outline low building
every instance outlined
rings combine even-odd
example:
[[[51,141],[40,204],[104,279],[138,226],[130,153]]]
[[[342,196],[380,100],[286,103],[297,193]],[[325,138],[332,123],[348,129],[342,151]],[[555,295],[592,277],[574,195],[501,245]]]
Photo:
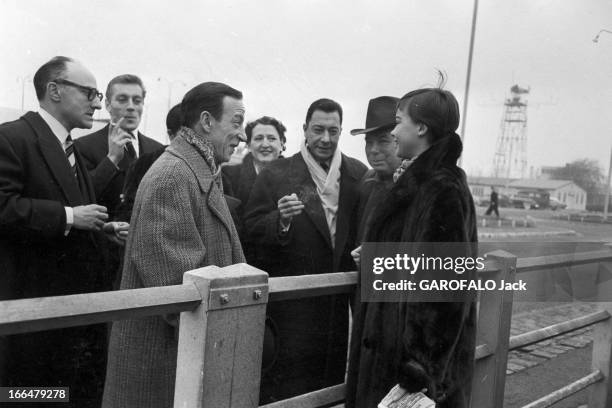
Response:
[[[550,197],[555,197],[562,203],[567,204],[567,209],[576,210],[586,210],[587,196],[586,191],[570,180],[523,179],[513,181],[510,185],[516,195],[520,192],[539,193],[548,193]]]
[[[473,197],[479,201],[484,199],[488,200],[491,192],[491,187],[495,187],[496,191],[500,194],[504,194],[508,195],[508,185],[517,179],[490,177],[468,177],[468,184]]]
[[[547,195],[555,198],[566,205],[567,209],[576,210],[585,210],[587,201],[587,192],[570,180],[530,179],[516,179],[485,177],[468,177],[468,183],[473,196],[477,202],[483,200],[488,200],[491,191],[491,187],[495,187],[499,194],[503,194],[508,196],[525,195]]]

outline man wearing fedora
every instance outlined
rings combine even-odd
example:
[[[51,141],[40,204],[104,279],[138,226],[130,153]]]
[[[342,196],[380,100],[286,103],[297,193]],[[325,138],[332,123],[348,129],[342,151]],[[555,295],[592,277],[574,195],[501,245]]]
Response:
[[[361,180],[358,215],[359,223],[357,238],[357,244],[363,239],[368,218],[378,199],[382,196],[382,192],[393,185],[393,175],[396,169],[400,166],[402,161],[397,155],[397,141],[390,133],[395,125],[395,115],[398,98],[389,96],[380,96],[369,101],[367,112],[365,129],[355,129],[350,132],[353,136],[364,134],[366,143],[365,151],[368,162],[372,169],[367,172]]]

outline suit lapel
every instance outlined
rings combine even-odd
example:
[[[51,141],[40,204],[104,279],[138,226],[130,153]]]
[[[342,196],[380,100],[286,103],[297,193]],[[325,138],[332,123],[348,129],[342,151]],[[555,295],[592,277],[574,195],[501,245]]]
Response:
[[[342,254],[346,245],[351,227],[351,216],[358,201],[358,193],[357,185],[358,181],[347,167],[344,155],[342,160],[338,211],[336,221],[336,240],[334,256],[334,270],[338,270]]]
[[[80,192],[84,203],[88,204],[96,202],[95,191],[92,183],[90,177],[88,177],[85,162],[83,157],[80,153],[77,146],[75,145],[74,153],[77,165],[83,176],[84,181],[84,185],[85,191]]]
[[[28,112],[23,117],[32,128],[37,136],[41,153],[49,168],[53,176],[60,187],[69,205],[77,205],[82,204],[82,197],[78,185],[77,179],[75,178],[64,150],[61,146],[57,138],[38,113]]]
[[[295,155],[295,162],[294,171],[290,176],[290,184],[296,186],[296,193],[304,205],[304,211],[324,238],[329,247],[332,248],[331,237],[324,210],[314,182],[302,157],[300,152]]]
[[[225,227],[227,230],[229,235],[232,236],[232,230],[230,225],[231,217],[228,206],[227,207],[227,202],[224,196],[216,182],[211,179],[210,188],[207,201],[207,204],[212,213],[216,215]]]
[[[152,152],[163,146],[162,144],[159,144],[154,140],[147,137],[142,133],[138,132],[139,153],[139,157],[144,154]]]
[[[207,204],[212,213],[219,218],[222,223],[227,229],[231,237],[232,233],[231,223],[233,223],[226,201],[220,188],[215,181],[215,176],[212,175],[210,168],[201,155],[187,142],[182,138],[177,138],[171,143],[171,148],[182,157],[193,172],[199,184],[201,191],[207,195]],[[217,177],[221,178],[220,171]]]

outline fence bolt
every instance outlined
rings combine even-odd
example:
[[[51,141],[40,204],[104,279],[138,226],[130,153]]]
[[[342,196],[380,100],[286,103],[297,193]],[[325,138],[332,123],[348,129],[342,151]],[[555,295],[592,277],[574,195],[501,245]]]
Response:
[[[253,291],[253,297],[256,301],[257,300],[261,299],[262,295],[262,291],[258,289]]]
[[[228,294],[221,294],[220,296],[220,300],[221,304],[225,304],[229,303],[230,299]]]

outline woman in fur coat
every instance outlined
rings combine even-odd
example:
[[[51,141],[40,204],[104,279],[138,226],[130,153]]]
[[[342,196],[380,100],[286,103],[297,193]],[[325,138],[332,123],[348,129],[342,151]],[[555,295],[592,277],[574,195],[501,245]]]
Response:
[[[410,302],[410,293],[404,302],[360,303],[353,327],[347,382],[346,408],[374,408],[397,383],[408,392],[417,392],[426,389],[425,394],[436,402],[438,408],[469,408],[476,330],[476,309],[474,295],[454,293],[454,302]],[[462,142],[455,132],[459,123],[459,107],[455,97],[449,92],[436,87],[409,92],[400,100],[396,115],[396,126],[392,132],[398,141],[398,156],[409,160],[397,171],[395,185],[375,209],[364,242],[404,242],[411,243],[434,242],[466,242],[466,255],[476,257],[475,251],[477,238],[475,210],[464,172],[455,165],[462,151]],[[444,246],[435,246],[443,257]],[[474,274],[466,273],[461,278],[469,279]]]

